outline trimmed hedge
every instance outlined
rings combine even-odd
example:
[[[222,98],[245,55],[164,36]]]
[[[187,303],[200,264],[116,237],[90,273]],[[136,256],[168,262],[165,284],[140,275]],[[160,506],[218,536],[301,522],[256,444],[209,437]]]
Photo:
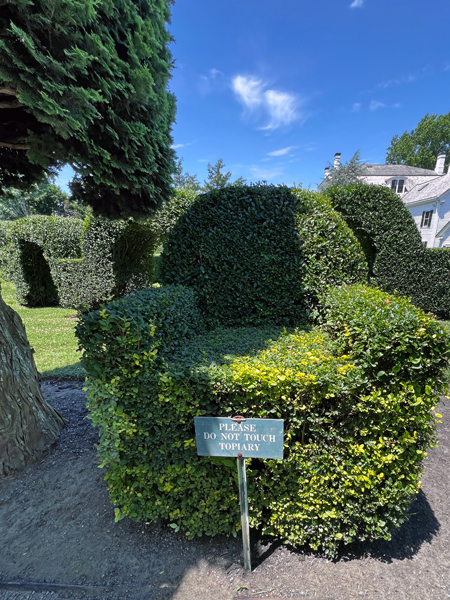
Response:
[[[7,248],[7,275],[16,285],[16,298],[22,305],[37,306],[59,303],[64,307],[70,307],[83,310],[95,308],[101,304],[151,284],[153,280],[153,253],[158,241],[152,225],[137,223],[131,219],[127,221],[114,221],[88,216],[84,223],[77,219],[42,216],[33,216],[14,221],[8,233],[9,244]]]
[[[14,282],[16,287],[16,299],[21,304],[33,307],[55,304],[59,302],[57,286],[52,275],[56,273],[61,259],[79,259],[81,255],[81,240],[83,225],[82,220],[37,215],[14,220],[7,236],[11,241],[8,250],[10,280]]]
[[[157,352],[157,364],[172,354],[188,340],[203,331],[203,323],[195,292],[181,286],[172,286],[160,287],[156,285],[151,288],[140,291],[115,301],[100,309],[80,316],[76,331],[83,354],[82,360],[87,371],[92,377],[98,377],[102,383],[105,376],[114,378],[116,385],[121,385],[121,377],[126,381],[137,381],[139,377],[147,377],[149,372],[144,369],[146,361],[152,366]],[[127,360],[132,360],[129,366]]]
[[[364,371],[364,384],[388,387],[393,390],[403,386],[404,382],[413,383],[417,393],[428,394],[437,390],[443,390],[440,379],[449,357],[449,335],[445,327],[431,315],[414,306],[408,298],[388,295],[380,290],[361,285],[355,285],[332,289],[325,297],[321,309],[323,313],[322,326],[335,340],[339,354],[351,353],[353,362]]]
[[[11,240],[9,236],[9,232],[12,225],[12,221],[0,221],[0,272],[3,278],[7,281],[12,281],[12,273],[10,273],[10,261],[9,257],[10,253],[10,248]]]
[[[319,297],[331,287],[360,282],[367,282],[368,276],[368,266],[361,248],[350,228],[346,224],[341,215],[335,211],[327,197],[313,192],[302,190],[295,190],[295,194],[303,210],[297,214],[297,228],[302,244],[304,263],[302,274],[303,278],[303,286],[307,307],[310,312],[317,307]]]
[[[404,520],[407,508],[418,487],[426,448],[433,444],[436,416],[431,412],[445,387],[437,378],[447,363],[450,349],[449,336],[433,318],[412,306],[409,301],[356,285],[331,291],[324,301],[323,329],[286,331],[279,328],[220,330],[192,337],[202,327],[192,302],[193,292],[179,287],[172,309],[170,301],[161,311],[161,295],[173,293],[162,288],[132,296],[85,317],[77,329],[90,382],[88,404],[93,422],[100,430],[99,450],[118,520],[126,515],[137,520],[164,519],[190,536],[237,533],[240,521],[235,460],[196,456],[193,416],[225,416],[240,413],[248,417],[285,418],[285,460],[247,461],[251,526],[295,545],[308,544],[333,556],[340,545],[368,538],[389,538],[390,532]],[[163,324],[172,335],[170,339],[162,332]],[[183,323],[181,333],[171,329]],[[176,352],[171,340],[180,341]]]
[[[302,191],[295,192],[285,186],[255,184],[247,186],[230,186],[199,195],[173,228],[165,244],[162,256],[161,282],[192,286],[198,294],[201,309],[210,328],[220,325],[228,327],[257,325],[269,323],[292,326],[303,320],[326,285],[365,280],[367,272],[364,257],[355,237],[327,201],[310,192]]]
[[[359,240],[364,251],[369,265],[371,283],[390,293],[397,292],[402,295],[409,296],[415,305],[446,319],[450,318],[450,253],[448,249],[428,249],[423,246],[420,235],[409,211],[398,196],[388,188],[360,183],[345,188],[333,187],[326,190],[333,206],[340,212]]]

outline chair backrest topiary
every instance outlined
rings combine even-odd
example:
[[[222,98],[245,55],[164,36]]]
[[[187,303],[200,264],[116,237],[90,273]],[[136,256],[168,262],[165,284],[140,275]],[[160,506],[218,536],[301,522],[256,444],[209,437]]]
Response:
[[[224,325],[228,327],[269,323],[281,325],[294,325],[306,317],[317,296],[327,285],[364,280],[368,273],[363,253],[356,239],[344,222],[328,202],[312,192],[295,191],[285,186],[255,184],[246,186],[230,186],[200,195],[180,218],[166,240],[162,257],[161,276],[162,283],[175,283],[194,287],[197,292],[201,308],[209,327]]]
[[[448,283],[450,276],[450,251],[446,249],[428,249],[423,246],[419,232],[409,211],[398,196],[386,187],[359,183],[346,187],[330,187],[326,192],[333,206],[340,212],[359,240],[369,263],[371,282],[388,292],[397,292],[401,295],[409,296],[415,305],[426,311],[432,312],[443,318],[450,318],[450,289]]]

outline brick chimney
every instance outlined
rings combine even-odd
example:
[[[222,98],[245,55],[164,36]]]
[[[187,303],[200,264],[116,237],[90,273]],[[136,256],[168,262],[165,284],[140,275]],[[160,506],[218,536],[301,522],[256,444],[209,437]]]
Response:
[[[444,168],[446,157],[446,153],[439,153],[437,157],[435,169],[435,172],[439,175],[443,175],[444,173]]]
[[[325,167],[324,172],[324,179],[325,179],[329,176],[330,170],[330,168],[329,167]]]
[[[341,153],[335,153],[334,158],[334,168],[337,169],[341,166],[341,160],[340,162],[341,157]]]

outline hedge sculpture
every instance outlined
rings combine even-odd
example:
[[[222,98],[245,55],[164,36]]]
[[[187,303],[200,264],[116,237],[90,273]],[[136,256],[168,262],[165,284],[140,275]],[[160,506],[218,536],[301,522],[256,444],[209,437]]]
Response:
[[[223,325],[228,327],[266,323],[281,325],[297,325],[315,304],[317,297],[328,285],[364,281],[367,277],[367,266],[359,244],[349,228],[327,201],[316,194],[304,191],[294,192],[286,186],[258,185],[230,186],[198,196],[171,231],[165,244],[162,256],[161,279],[162,283],[179,284],[193,287],[198,295],[201,309],[209,326]]]
[[[84,221],[59,217],[33,216],[16,220],[10,227],[6,234],[9,245],[3,248],[2,270],[5,277],[15,283],[17,301],[28,306],[40,306],[59,303],[63,306],[85,310],[151,284],[153,277],[153,253],[158,240],[151,225],[137,223],[132,220],[118,221],[89,217]]]
[[[283,418],[285,422],[284,461],[253,459],[247,462],[251,526],[297,546],[305,544],[333,555],[341,545],[368,538],[387,538],[406,519],[407,509],[418,488],[427,447],[434,444],[437,417],[432,411],[445,386],[438,382],[450,352],[449,336],[435,319],[412,305],[410,301],[359,285],[333,288],[323,301],[321,326],[287,331],[280,327],[221,329],[203,333],[194,291],[180,286],[155,288],[128,296],[82,318],[77,330],[90,383],[88,405],[93,423],[100,428],[99,450],[118,520],[126,516],[136,520],[163,520],[189,535],[234,534],[241,528],[235,460],[197,456],[193,418],[197,416],[232,416],[236,414],[260,418]]]
[[[366,256],[370,272],[370,281],[388,292],[396,291],[400,294],[411,297],[414,304],[445,319],[450,318],[450,250],[446,248],[427,249],[422,244],[420,235],[410,213],[398,196],[388,188],[360,183],[345,188],[339,187],[330,188],[326,192],[336,210],[340,212],[360,242]]]
[[[192,537],[196,535],[235,534],[241,528],[235,461],[196,455],[194,416],[234,416],[284,419],[285,433],[284,461],[253,459],[247,463],[251,526],[296,546],[304,544],[334,556],[342,543],[388,537],[406,518],[408,506],[418,489],[426,450],[435,443],[436,403],[447,387],[440,381],[450,353],[450,337],[435,318],[413,305],[410,300],[356,283],[367,278],[368,270],[361,247],[341,217],[331,207],[329,200],[313,193],[272,186],[253,185],[212,191],[196,198],[169,234],[163,254],[162,274],[165,285],[135,293],[81,317],[77,331],[90,384],[88,406],[100,434],[99,452],[118,520],[126,516],[136,520],[163,520]]]

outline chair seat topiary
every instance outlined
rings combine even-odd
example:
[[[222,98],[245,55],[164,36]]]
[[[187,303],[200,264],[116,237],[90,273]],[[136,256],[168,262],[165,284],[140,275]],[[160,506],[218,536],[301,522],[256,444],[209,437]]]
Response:
[[[305,544],[334,556],[341,545],[357,540],[385,538],[405,519],[410,501],[419,488],[422,465],[428,446],[435,444],[436,401],[446,386],[439,381],[450,352],[449,336],[435,319],[412,305],[410,301],[359,285],[333,288],[321,302],[321,326],[289,330],[280,327],[220,328],[203,333],[194,290],[180,286],[156,288],[130,296],[84,317],[77,329],[90,382],[88,405],[93,423],[100,428],[100,453],[117,519],[154,520],[160,518],[189,535],[235,534],[240,527],[236,466],[234,460],[197,456],[194,427],[194,416],[234,416],[285,419],[284,461],[251,459],[248,463],[248,486],[251,526],[297,546]]]

